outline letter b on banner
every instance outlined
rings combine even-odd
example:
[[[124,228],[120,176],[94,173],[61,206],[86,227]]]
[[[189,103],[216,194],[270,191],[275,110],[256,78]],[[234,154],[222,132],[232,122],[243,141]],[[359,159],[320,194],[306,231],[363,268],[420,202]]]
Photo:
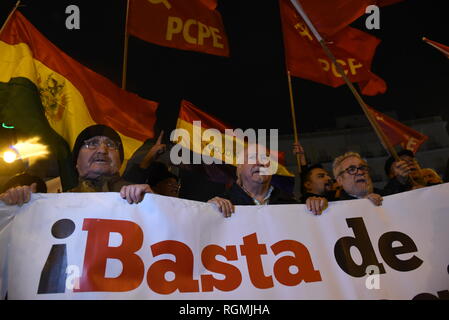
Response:
[[[144,274],[144,265],[139,256],[134,253],[141,248],[143,241],[143,231],[135,222],[128,221],[101,219],[84,219],[83,230],[88,232],[82,276],[80,280],[80,286],[79,290],[73,290],[76,292],[102,291],[119,292],[129,291],[138,287],[143,280]],[[122,265],[122,271],[119,276],[114,278],[106,277],[106,267],[108,259],[115,259],[120,261]],[[123,240],[119,246],[109,246],[110,233],[119,233]]]

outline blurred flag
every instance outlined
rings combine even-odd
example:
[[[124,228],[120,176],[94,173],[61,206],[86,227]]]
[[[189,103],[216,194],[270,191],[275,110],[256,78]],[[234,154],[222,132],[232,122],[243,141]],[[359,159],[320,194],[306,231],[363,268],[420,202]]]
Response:
[[[424,41],[435,48],[441,52],[448,58],[449,58],[449,46],[444,45],[435,41],[433,41],[424,37],[423,36],[423,41]]]
[[[208,157],[217,159],[226,164],[236,165],[235,150],[237,144],[242,145],[246,142],[239,139],[234,135],[225,133],[226,128],[235,131],[229,126],[225,124],[220,120],[212,116],[201,110],[190,102],[184,100],[182,101],[176,128],[183,129],[188,133],[189,139],[182,138],[178,143],[182,146],[196,153]],[[282,163],[284,156],[279,152],[273,150],[269,153],[273,156],[274,161],[278,161],[278,169],[276,174],[290,177],[294,175],[289,172]],[[221,140],[210,139],[209,141],[202,141],[203,134],[206,129],[217,129],[220,133]],[[200,121],[201,126],[195,125],[194,121]],[[195,143],[195,134],[200,141]],[[226,149],[227,144],[233,148]],[[267,134],[267,140],[269,139]]]
[[[216,9],[217,4],[217,0],[129,0],[128,29],[128,33],[145,41],[164,46],[185,50],[195,51],[222,56],[229,56],[229,48],[227,38],[220,14]]]
[[[298,0],[316,28],[322,36],[331,36],[345,28],[351,23],[360,17],[365,14],[366,8],[370,5],[376,5],[380,7],[395,4],[404,0],[329,0],[325,1],[311,0]],[[289,4],[291,0],[286,0]]]
[[[292,75],[334,87],[337,87],[345,83],[335,66],[326,55],[320,44],[291,4],[289,0],[280,0],[280,5],[286,61],[288,69]],[[385,81],[370,71],[371,63],[380,40],[366,33],[351,27],[347,27],[327,38],[329,48],[341,65],[351,82],[358,82],[361,88],[362,93],[366,95],[374,95],[385,92],[387,87]]]
[[[129,158],[145,139],[153,137],[153,128],[156,118],[157,103],[143,99],[132,93],[122,90],[109,80],[87,68],[71,58],[60,50],[41,34],[20,12],[16,11],[0,36],[0,112],[4,122],[14,126],[17,133],[23,137],[40,137],[43,144],[49,145],[51,155],[59,160],[59,167],[64,191],[75,186],[70,150],[80,132],[85,128],[94,124],[105,124],[116,130],[120,135],[124,144],[125,160]]]
[[[382,113],[381,113],[370,107],[368,107],[369,112],[373,115],[373,117],[377,122],[382,130],[389,140],[392,146],[400,145],[402,148],[410,150],[416,153],[421,145],[429,138],[425,135],[413,129]]]

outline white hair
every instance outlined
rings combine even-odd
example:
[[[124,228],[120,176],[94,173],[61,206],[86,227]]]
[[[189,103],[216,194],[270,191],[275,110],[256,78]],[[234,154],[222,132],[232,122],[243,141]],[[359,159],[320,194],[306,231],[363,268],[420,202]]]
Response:
[[[362,158],[360,154],[356,152],[349,151],[335,158],[333,162],[333,170],[334,178],[338,178],[337,177],[340,172],[340,167],[342,162],[346,159],[351,157],[355,157],[360,159],[361,160],[366,163],[366,160]]]

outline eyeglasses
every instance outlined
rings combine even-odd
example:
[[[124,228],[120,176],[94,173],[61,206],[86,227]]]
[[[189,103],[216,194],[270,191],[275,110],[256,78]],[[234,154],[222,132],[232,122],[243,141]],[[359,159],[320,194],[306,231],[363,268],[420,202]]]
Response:
[[[357,167],[353,165],[351,166],[350,166],[344,170],[343,170],[337,175],[339,176],[346,172],[347,173],[351,175],[356,175],[359,170],[362,172],[369,172],[370,168],[368,166],[364,165]]]
[[[99,139],[92,139],[90,140],[84,141],[84,142],[83,146],[88,149],[93,150],[98,149],[102,143],[110,150],[118,150],[121,143],[113,141],[109,139],[103,139],[105,140]]]

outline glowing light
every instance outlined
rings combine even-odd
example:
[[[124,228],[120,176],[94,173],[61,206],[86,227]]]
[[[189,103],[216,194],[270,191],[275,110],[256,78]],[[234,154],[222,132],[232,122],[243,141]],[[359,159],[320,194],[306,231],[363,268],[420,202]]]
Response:
[[[11,151],[6,151],[5,153],[4,151],[3,158],[6,163],[10,163],[14,162],[17,158],[17,156],[15,152]]]
[[[14,126],[9,126],[4,123],[2,123],[2,127],[8,129],[14,129]]]
[[[49,154],[48,146],[39,143],[39,137],[35,137],[24,141],[20,141],[15,145],[10,147],[10,150],[5,151],[3,155],[4,162],[10,163],[18,159],[18,158],[22,159],[26,159],[31,166],[36,160],[41,158],[45,158],[45,156]]]

